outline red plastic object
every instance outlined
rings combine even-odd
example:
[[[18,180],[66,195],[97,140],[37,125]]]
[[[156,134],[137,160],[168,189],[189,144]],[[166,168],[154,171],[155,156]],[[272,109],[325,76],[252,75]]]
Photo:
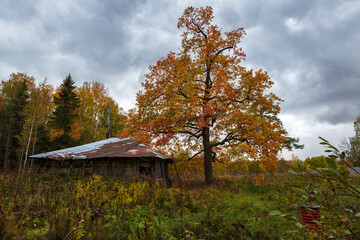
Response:
[[[302,224],[306,226],[309,231],[319,231],[320,227],[316,221],[320,221],[320,215],[321,217],[320,210],[320,206],[314,205],[300,205],[301,216]]]

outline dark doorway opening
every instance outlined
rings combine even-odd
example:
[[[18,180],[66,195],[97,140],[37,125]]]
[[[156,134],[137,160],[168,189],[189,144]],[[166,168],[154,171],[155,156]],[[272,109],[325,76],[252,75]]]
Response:
[[[151,175],[151,169],[152,168],[148,167],[139,166],[139,173],[145,175]]]

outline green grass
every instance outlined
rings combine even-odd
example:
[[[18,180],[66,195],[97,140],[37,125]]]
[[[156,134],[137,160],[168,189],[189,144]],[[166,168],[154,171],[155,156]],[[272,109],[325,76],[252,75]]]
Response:
[[[284,176],[266,177],[264,184],[254,185],[252,178],[220,179],[210,186],[195,180],[185,181],[182,189],[175,186],[171,188],[161,185],[141,180],[133,181],[108,177],[93,176],[89,177],[73,177],[63,173],[50,172],[41,174],[28,173],[18,178],[15,174],[0,174],[0,238],[9,239],[167,239],[307,239],[311,237],[300,223],[298,205],[306,203],[302,197],[304,193],[296,186],[303,181],[290,176]],[[327,237],[331,233],[324,232]]]

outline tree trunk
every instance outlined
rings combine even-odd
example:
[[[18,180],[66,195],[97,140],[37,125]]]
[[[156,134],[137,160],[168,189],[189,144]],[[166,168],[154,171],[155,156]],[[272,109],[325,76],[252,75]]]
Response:
[[[177,169],[176,162],[173,156],[172,157],[174,165],[175,172],[176,174],[177,180],[181,189],[182,189],[182,181],[180,177],[179,173]],[[169,182],[168,178],[167,174],[168,175],[166,172],[165,180],[166,178],[167,182]]]
[[[205,127],[203,131],[203,138],[204,156],[204,166],[205,178],[205,182],[208,184],[212,183],[213,179],[212,162],[212,149],[210,143],[210,129],[207,127]]]
[[[0,130],[0,147],[1,145],[0,150],[0,166],[2,166],[3,168],[4,164],[4,157],[2,153],[1,154],[3,144],[2,141],[2,136],[1,127]]]
[[[21,148],[21,153],[19,157],[19,164],[18,173],[20,173],[21,172],[22,160],[24,152],[24,150],[25,146],[21,143],[22,144],[18,147]]]
[[[37,135],[38,128],[35,128],[34,137],[33,136],[34,140],[32,146],[33,144],[32,148],[32,152],[31,150],[33,156],[35,152],[35,151]]]
[[[10,166],[10,162],[9,158],[11,145],[12,132],[12,128],[11,121],[10,122],[10,126],[8,132],[6,143],[5,151],[4,162],[4,169],[8,169]]]
[[[207,66],[206,74],[205,87],[204,98],[205,102],[203,106],[204,121],[207,126],[203,128],[202,134],[203,139],[204,155],[204,164],[205,178],[205,182],[208,184],[212,183],[213,179],[212,162],[212,148],[210,142],[210,132],[209,121],[209,117],[207,114],[204,110],[206,106],[210,99],[211,79],[211,77],[210,73],[211,69],[207,62],[206,66]]]
[[[36,126],[35,130],[33,140],[34,138],[33,142],[32,151],[32,155],[34,155],[35,151],[36,144],[37,140],[37,133],[38,129]],[[34,160],[31,158],[30,167],[31,169],[33,166]]]
[[[31,125],[29,136],[27,145],[25,153],[24,164],[24,169],[25,171],[28,155],[28,153],[30,146],[31,139],[33,130],[34,123],[36,114],[34,113]]]

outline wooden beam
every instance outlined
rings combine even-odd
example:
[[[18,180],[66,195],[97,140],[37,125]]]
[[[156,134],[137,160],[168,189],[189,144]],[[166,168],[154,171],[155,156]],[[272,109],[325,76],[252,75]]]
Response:
[[[86,173],[85,167],[86,169],[85,162],[86,161],[82,160],[82,166],[81,175],[84,176],[85,176],[85,171]]]

